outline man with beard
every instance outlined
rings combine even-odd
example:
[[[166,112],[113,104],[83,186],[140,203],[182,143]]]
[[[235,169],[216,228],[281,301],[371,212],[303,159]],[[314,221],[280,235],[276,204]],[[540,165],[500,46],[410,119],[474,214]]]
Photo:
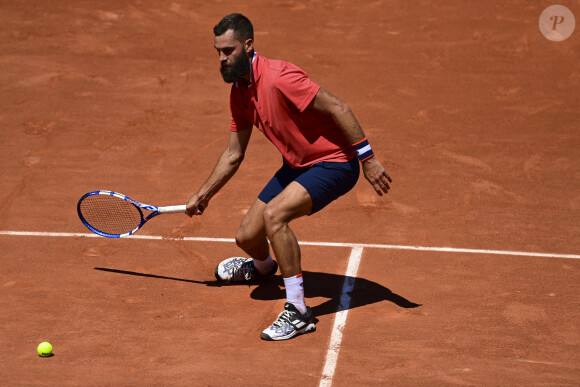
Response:
[[[279,265],[286,291],[287,301],[284,308],[272,325],[260,333],[263,340],[284,340],[316,330],[311,310],[305,303],[299,244],[288,225],[294,219],[315,213],[353,188],[359,177],[361,163],[364,175],[379,195],[388,192],[391,179],[374,154],[365,135],[348,105],[317,85],[299,67],[284,61],[267,59],[254,51],[253,27],[249,19],[240,14],[231,14],[224,17],[214,28],[214,46],[218,53],[221,66],[220,71],[225,82],[233,83],[230,95],[231,125],[228,145],[208,178],[198,191],[187,201],[188,216],[201,215],[211,199],[237,171],[243,159],[254,125],[277,147],[283,157],[283,165],[260,193],[242,221],[235,238],[237,245],[248,254],[249,258],[233,257],[222,261],[215,270],[216,279],[227,282],[245,282],[265,279],[274,275]],[[276,262],[270,253],[269,243],[272,247]]]

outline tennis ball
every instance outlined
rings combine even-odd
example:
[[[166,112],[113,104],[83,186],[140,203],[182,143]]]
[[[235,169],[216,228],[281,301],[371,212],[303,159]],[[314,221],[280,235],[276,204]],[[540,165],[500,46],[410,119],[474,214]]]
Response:
[[[42,357],[48,357],[52,355],[52,349],[53,349],[52,345],[48,342],[43,342],[39,344],[37,348],[38,354]]]

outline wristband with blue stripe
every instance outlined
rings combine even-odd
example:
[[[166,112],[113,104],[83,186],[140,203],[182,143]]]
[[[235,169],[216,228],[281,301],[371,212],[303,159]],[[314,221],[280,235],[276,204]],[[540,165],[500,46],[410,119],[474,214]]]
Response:
[[[358,159],[362,162],[374,156],[374,154],[368,141],[366,137],[365,138],[356,143],[352,145],[357,154]]]

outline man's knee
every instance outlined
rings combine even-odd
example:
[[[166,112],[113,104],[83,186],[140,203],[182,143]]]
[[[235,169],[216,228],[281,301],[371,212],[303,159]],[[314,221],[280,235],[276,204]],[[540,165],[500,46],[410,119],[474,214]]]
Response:
[[[243,226],[240,226],[237,232],[235,237],[235,241],[238,247],[242,248],[242,249],[246,247],[252,247],[256,242],[257,237],[252,233],[248,232],[247,228]]]
[[[252,205],[252,206],[244,218],[237,231],[235,238],[236,243],[240,248],[250,247],[250,248],[261,242],[266,236],[264,230],[263,219],[262,221],[263,216],[262,212],[266,204],[258,200]]]
[[[238,247],[244,249],[248,248],[252,248],[261,243],[266,238],[266,234],[263,225],[260,220],[259,224],[244,221],[238,229],[235,237],[235,241]]]
[[[263,217],[265,228],[266,234],[269,238],[275,234],[286,222],[280,215],[280,211],[277,207],[270,202],[263,212]]]

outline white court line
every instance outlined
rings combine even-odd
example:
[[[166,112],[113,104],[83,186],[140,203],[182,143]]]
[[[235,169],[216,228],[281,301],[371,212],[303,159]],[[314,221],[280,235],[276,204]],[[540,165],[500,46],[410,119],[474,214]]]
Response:
[[[551,258],[580,259],[580,255],[576,254],[568,254],[546,253],[516,251],[496,250],[438,247],[412,246],[400,245],[378,244],[344,243],[326,242],[300,242],[300,245],[311,246],[340,247],[355,248],[355,247],[400,250],[425,251],[436,252],[461,253],[493,255],[499,255],[522,256]],[[11,236],[28,236],[51,237],[78,237],[101,238],[103,237],[90,233],[68,233],[46,232],[14,231],[0,231],[0,235]],[[122,239],[161,240],[176,240],[206,242],[223,242],[232,243],[236,241],[232,238],[186,237],[180,238],[175,238],[159,236],[141,235],[132,235]]]
[[[358,246],[352,249],[340,298],[340,303],[335,318],[325,363],[319,387],[328,387],[332,385],[333,378],[337,363],[342,339],[342,334],[345,326],[351,299],[350,294],[354,288],[355,280],[364,247]]]

